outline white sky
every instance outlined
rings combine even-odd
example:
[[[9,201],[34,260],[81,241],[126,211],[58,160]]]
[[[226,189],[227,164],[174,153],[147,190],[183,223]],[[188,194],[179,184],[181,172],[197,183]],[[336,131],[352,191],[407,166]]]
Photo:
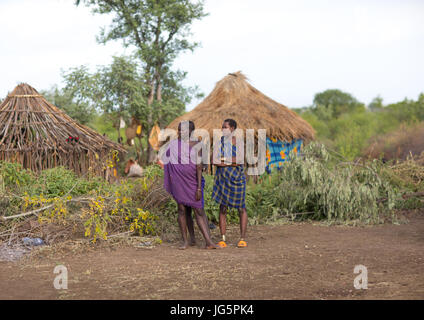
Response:
[[[420,0],[332,0],[262,0],[206,0],[205,9],[210,15],[192,25],[193,39],[201,42],[202,46],[191,53],[182,54],[175,63],[175,67],[188,72],[186,85],[198,85],[207,96],[217,82],[228,73],[240,70],[247,75],[253,85],[271,98],[292,108],[311,105],[315,93],[332,88],[337,88],[348,92],[364,103],[368,103],[379,94],[386,103],[396,102],[406,98],[417,99],[419,93],[424,92],[424,1]],[[102,26],[107,26],[110,18],[91,14],[90,9],[83,6],[76,7],[73,0],[0,0],[0,98],[4,98],[19,82],[27,82],[38,90],[48,89],[54,84],[61,86],[61,70],[85,64],[93,67],[110,63],[112,55],[129,54],[119,43],[111,43],[104,46],[96,43],[95,38]],[[187,109],[192,109],[199,101],[194,101]]]

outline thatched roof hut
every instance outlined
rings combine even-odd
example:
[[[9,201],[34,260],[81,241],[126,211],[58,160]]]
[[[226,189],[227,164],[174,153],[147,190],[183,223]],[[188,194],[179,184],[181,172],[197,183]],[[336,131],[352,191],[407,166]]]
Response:
[[[293,111],[263,94],[247,82],[247,78],[240,72],[229,74],[217,83],[213,91],[197,106],[191,111],[177,118],[169,124],[168,128],[176,130],[180,121],[187,120],[192,120],[197,128],[207,129],[212,138],[213,129],[220,129],[224,119],[231,118],[237,121],[238,128],[243,129],[267,129],[267,137],[289,142],[296,140],[302,140],[306,142],[313,140],[315,132],[313,128],[304,120]]]
[[[51,104],[33,88],[27,84],[19,84],[6,98],[0,105],[0,160],[22,163],[23,167],[38,171],[59,166],[64,166],[75,171],[79,175],[83,174],[90,170],[97,175],[104,175],[106,162],[112,150],[125,153],[125,149],[89,128],[78,123],[67,115],[63,111]]]

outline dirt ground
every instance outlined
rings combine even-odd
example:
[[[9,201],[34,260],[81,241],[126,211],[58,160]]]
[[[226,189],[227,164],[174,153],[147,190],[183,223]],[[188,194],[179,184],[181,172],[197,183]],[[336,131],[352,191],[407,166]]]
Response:
[[[48,250],[16,262],[0,262],[0,299],[213,299],[410,299],[424,299],[424,211],[408,214],[409,223],[396,225],[389,224],[363,227],[327,226],[316,223],[297,223],[282,225],[248,226],[248,248],[239,249],[235,245],[238,235],[237,225],[231,228],[228,235],[230,246],[224,249],[214,250],[202,250],[203,241],[185,251],[177,250],[178,243],[164,243],[149,249],[125,245],[98,247],[80,251],[65,247],[48,255]],[[68,272],[68,290],[56,290],[52,284],[56,276],[53,272],[55,265],[66,265]],[[368,272],[368,289],[354,289],[354,280],[358,275],[353,272],[356,265],[364,265]],[[218,240],[218,229],[211,231]]]

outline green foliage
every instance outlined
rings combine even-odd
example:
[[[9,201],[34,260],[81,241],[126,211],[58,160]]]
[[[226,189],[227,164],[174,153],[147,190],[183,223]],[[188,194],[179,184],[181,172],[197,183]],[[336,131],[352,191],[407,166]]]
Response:
[[[162,178],[163,178],[163,170],[159,165],[155,164],[154,164],[144,168],[143,175],[146,179],[151,180]]]
[[[323,92],[316,94],[313,101],[313,111],[320,119],[324,120],[328,120],[332,118],[337,118],[344,114],[348,113],[365,111],[365,106],[359,102],[350,94],[337,89],[330,89]]]
[[[195,43],[190,43],[187,39],[190,34],[190,25],[196,20],[200,19],[205,16],[203,9],[203,2],[199,0],[196,4],[189,0],[130,0],[125,2],[121,1],[89,0],[83,1],[88,6],[93,7],[93,13],[113,15],[112,23],[107,31],[104,27],[98,38],[99,43],[105,43],[112,40],[122,40],[125,46],[133,45],[138,48],[138,54],[147,67],[152,69],[156,66],[169,66],[180,52],[187,50],[192,50],[199,44]],[[81,1],[76,1],[77,6]],[[155,72],[151,72],[152,77]]]
[[[195,21],[200,19],[206,15],[203,11],[203,1],[194,2],[189,0],[135,0],[123,1],[89,0],[81,1],[77,0],[76,5],[83,3],[93,9],[93,13],[110,15],[114,18],[108,29],[103,28],[97,40],[101,43],[112,41],[121,40],[126,47],[133,46],[136,50],[133,55],[138,59],[139,74],[143,84],[136,93],[142,95],[143,99],[137,99],[138,104],[131,105],[131,115],[142,120],[145,133],[146,149],[144,153],[146,163],[151,161],[151,148],[147,141],[149,132],[156,123],[163,127],[184,111],[186,103],[190,102],[193,96],[197,95],[198,87],[186,88],[181,84],[187,73],[172,70],[172,65],[179,54],[186,51],[193,51],[199,44],[189,41],[191,24]],[[123,90],[116,92],[124,92],[133,86],[125,84],[118,72],[117,80],[122,86]],[[115,81],[109,81],[109,86]],[[118,68],[120,72],[124,68]]]
[[[86,66],[81,66],[76,68],[72,68],[67,71],[63,72],[63,76],[65,84],[64,92],[70,92],[73,99],[79,104],[89,105],[92,110],[96,108],[110,117],[109,119],[116,129],[119,125],[119,119],[121,116],[125,119],[130,118],[130,111],[141,109],[145,103],[145,86],[140,76],[137,64],[133,61],[133,57],[113,57],[113,61],[111,65],[98,67],[94,73],[90,73]]]
[[[62,110],[69,116],[82,124],[86,124],[90,122],[96,114],[96,106],[92,104],[88,98],[87,98],[93,87],[93,80],[88,75],[88,71],[86,67],[81,67],[72,69],[72,73],[67,74],[63,74],[67,86],[62,89],[58,89],[58,87],[54,86],[49,90],[41,92],[48,101]]]
[[[359,221],[367,223],[377,223],[384,220],[384,216],[394,208],[397,192],[381,174],[381,164],[377,161],[372,162],[362,165],[350,163],[338,162],[329,154],[323,145],[311,144],[304,149],[304,158],[294,156],[292,161],[286,162],[282,170],[261,177],[261,183],[248,190],[249,198],[248,208],[256,213],[259,221],[284,217],[288,218],[305,217],[317,220],[325,219],[329,221],[345,222],[352,221]],[[378,201],[384,198],[388,201]]]
[[[118,140],[118,134],[116,126],[115,128],[113,122],[109,116],[109,115],[103,113],[93,117],[92,120],[86,125],[93,129],[99,133],[103,135],[103,134],[111,140],[117,142]],[[120,129],[120,137],[124,136],[125,132],[125,129]]]
[[[92,13],[112,15],[113,19],[109,29],[102,28],[97,42],[104,43],[121,39],[126,47],[131,46],[137,48],[135,55],[139,60],[144,82],[148,88],[144,95],[145,99],[149,98],[147,114],[148,130],[155,121],[162,121],[162,117],[155,119],[151,116],[158,108],[169,111],[169,106],[176,106],[175,102],[187,103],[191,98],[189,97],[198,89],[194,88],[185,88],[180,84],[185,77],[186,73],[179,71],[175,72],[171,70],[172,65],[177,56],[184,51],[193,51],[199,44],[188,40],[191,34],[190,29],[193,22],[206,16],[203,10],[203,1],[193,2],[189,0],[141,0],[119,1],[89,0],[81,1],[77,0],[76,5],[82,2],[87,6],[94,8]],[[153,107],[152,102],[156,99],[159,105]],[[162,106],[162,101],[171,103],[167,106]],[[138,110],[140,118],[142,112]]]
[[[217,204],[215,200],[212,199],[212,193],[214,180],[214,176],[210,175],[204,175],[205,180],[204,197],[204,208],[205,212],[208,217],[209,220],[215,222],[216,224],[219,220],[219,204]]]
[[[147,208],[146,203],[140,200],[149,194],[151,187],[155,184],[155,180],[143,179],[137,179],[133,180],[124,180],[118,185],[114,189],[112,193],[106,192],[97,192],[95,197],[91,198],[88,208],[83,209],[80,216],[83,221],[85,231],[84,235],[92,238],[93,243],[98,239],[102,239],[106,240],[111,230],[112,225],[116,229],[117,224],[121,229],[140,235],[156,235],[157,231],[157,227],[156,223],[159,217]]]
[[[41,172],[37,180],[36,188],[32,188],[33,193],[40,194],[48,195],[50,197],[58,197],[62,196],[66,193],[72,189],[77,182],[77,178],[74,172],[64,168],[65,167],[55,167],[57,168],[48,169]]]
[[[298,111],[302,118],[306,120],[317,131],[317,140],[320,141],[343,156],[347,160],[353,160],[360,156],[369,145],[372,138],[395,131],[403,125],[412,126],[424,120],[424,94],[420,94],[417,101],[407,100],[398,103],[385,106],[380,97],[375,98],[369,105],[367,109],[351,95],[338,90],[327,90],[316,95],[313,107],[299,109]]]
[[[145,85],[142,80],[137,64],[132,57],[123,57],[113,57],[113,63],[109,66],[101,67],[94,76],[99,78],[99,83],[97,87],[97,94],[96,101],[100,102],[101,107],[104,112],[112,115],[116,112],[116,121],[121,116],[128,119],[130,114],[134,114],[133,110],[142,110],[146,108],[146,100],[147,90]]]
[[[5,186],[0,198],[0,206],[3,215],[8,216],[41,208],[46,208],[38,214],[38,223],[58,223],[78,230],[94,241],[98,239],[106,239],[111,232],[128,232],[140,235],[154,235],[158,233],[158,227],[159,219],[168,219],[162,212],[169,201],[169,197],[163,189],[161,178],[163,174],[159,166],[151,166],[146,168],[144,177],[135,179],[125,179],[118,183],[110,183],[98,177],[85,178],[76,176],[74,172],[61,167],[45,170],[38,174],[34,174],[22,168],[19,164],[0,162],[1,181]]]
[[[379,96],[378,96],[374,98],[368,106],[368,109],[373,112],[377,112],[382,110],[384,106],[383,105],[383,99]]]
[[[411,100],[406,99],[401,102],[389,105],[385,107],[390,114],[397,119],[399,123],[415,124],[419,122],[424,121],[424,93],[421,93],[418,98],[417,101]]]
[[[32,184],[35,180],[33,173],[29,170],[23,168],[21,164],[2,161],[0,161],[0,179],[3,183],[5,188],[9,188],[13,189],[20,188],[18,187]]]
[[[47,198],[52,198],[64,196],[66,194],[73,196],[77,196],[90,193],[94,190],[101,190],[105,183],[100,177],[94,177],[90,179],[86,179],[76,176],[74,172],[63,167],[55,167],[55,168],[43,170],[32,182],[22,186],[22,191],[31,196],[34,195],[43,195]]]
[[[282,170],[261,176],[257,184],[249,182],[246,191],[246,205],[250,224],[264,223],[278,221],[309,219],[341,223],[379,223],[385,221],[397,221],[393,209],[417,208],[422,207],[422,203],[416,199],[402,200],[400,194],[422,190],[424,178],[423,167],[414,162],[406,162],[394,166],[383,164],[379,161],[351,162],[340,160],[340,156],[328,153],[324,145],[313,143],[304,148],[302,157],[291,155],[292,161],[285,163]],[[124,179],[119,183],[109,183],[99,178],[87,178],[77,177],[73,172],[61,167],[46,170],[36,175],[17,164],[0,162],[0,182],[4,185],[1,190],[0,207],[5,216],[45,207],[49,208],[39,213],[39,223],[59,223],[65,226],[71,226],[92,240],[105,239],[112,233],[127,232],[140,235],[164,235],[171,232],[177,233],[176,221],[177,211],[176,203],[166,192],[163,187],[163,170],[157,165],[145,167],[143,178]],[[217,223],[219,218],[219,205],[211,198],[214,176],[204,174],[206,182],[204,193],[205,211],[210,221]],[[239,223],[238,210],[230,210],[227,215],[227,222],[232,223]]]
[[[114,141],[118,141],[118,138],[124,136],[125,129],[119,129],[120,120],[121,116],[129,125],[131,117],[135,117],[141,121],[143,127],[144,137],[141,146],[145,148],[149,145],[147,141],[153,122],[163,127],[184,112],[185,106],[197,92],[195,88],[186,88],[180,84],[185,77],[185,73],[179,72],[168,72],[161,87],[162,101],[154,101],[150,106],[147,101],[149,90],[141,70],[134,57],[114,57],[111,65],[98,67],[94,73],[90,73],[87,67],[72,68],[62,74],[66,85],[62,92],[72,92],[72,96],[79,101],[77,105],[86,105],[93,109],[97,108],[101,115],[90,116],[89,126],[101,133],[106,133],[108,137]]]

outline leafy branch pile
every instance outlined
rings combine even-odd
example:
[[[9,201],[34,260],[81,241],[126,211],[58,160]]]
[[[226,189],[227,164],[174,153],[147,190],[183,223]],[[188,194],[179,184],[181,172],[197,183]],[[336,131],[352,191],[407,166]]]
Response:
[[[326,220],[339,222],[360,221],[366,223],[378,223],[384,220],[384,216],[393,212],[399,194],[382,172],[382,164],[377,161],[372,161],[365,163],[341,162],[334,156],[330,155],[323,145],[315,144],[310,144],[304,150],[303,156],[299,157],[292,156],[292,161],[285,163],[283,169],[270,175],[262,177],[260,184],[251,187],[248,192],[248,200],[251,213],[259,222],[269,219],[307,217],[316,220]]]
[[[43,171],[38,176],[16,164],[0,162],[0,179],[2,187],[0,191],[0,203],[4,213],[0,226],[0,240],[6,240],[10,242],[19,237],[30,236],[46,237],[50,226],[56,226],[55,232],[61,232],[65,237],[84,236],[94,242],[100,239],[106,240],[110,236],[125,234],[154,235],[158,234],[158,212],[165,206],[169,199],[162,186],[159,176],[160,168],[153,166],[146,169],[144,178],[123,180],[118,184],[111,184],[96,178],[87,179],[79,178],[70,171],[60,167]]]

